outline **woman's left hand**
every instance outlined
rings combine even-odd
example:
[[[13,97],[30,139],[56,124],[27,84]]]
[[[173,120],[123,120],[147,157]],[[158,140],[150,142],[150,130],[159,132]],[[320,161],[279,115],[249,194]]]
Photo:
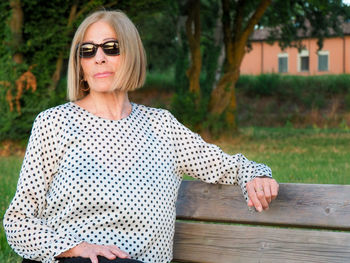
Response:
[[[256,177],[256,178],[250,181],[246,184],[246,187],[249,199],[248,204],[249,208],[254,206],[256,210],[260,212],[269,208],[269,203],[277,197],[278,193],[279,186],[277,182],[273,179],[269,177]]]

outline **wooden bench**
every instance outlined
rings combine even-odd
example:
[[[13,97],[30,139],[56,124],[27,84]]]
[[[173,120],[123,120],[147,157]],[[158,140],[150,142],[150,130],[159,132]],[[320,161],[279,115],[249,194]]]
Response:
[[[350,262],[350,185],[284,184],[280,184],[279,197],[272,202],[269,210],[259,213],[248,209],[238,186],[204,184],[198,181],[184,181],[181,186],[178,197],[177,208],[177,218],[174,245],[174,262],[222,263],[241,262],[276,262],[280,263],[291,262],[312,262],[316,263],[327,262]]]

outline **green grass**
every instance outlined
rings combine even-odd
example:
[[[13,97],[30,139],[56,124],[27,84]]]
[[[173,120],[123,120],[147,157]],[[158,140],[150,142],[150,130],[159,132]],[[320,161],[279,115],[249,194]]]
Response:
[[[1,209],[0,214],[1,221],[0,232],[0,263],[17,263],[21,262],[20,257],[15,254],[11,249],[7,243],[3,227],[3,220],[4,214],[15,192],[19,173],[22,161],[22,157],[1,157],[0,160],[0,205]]]
[[[218,142],[224,151],[232,154],[239,152],[243,153],[248,159],[264,163],[271,167],[274,178],[280,182],[307,183],[334,184],[350,184],[350,132],[345,130],[294,129],[286,128],[243,128],[239,136],[230,142]]]
[[[219,145],[225,152],[232,154],[240,152],[244,154],[248,159],[264,163],[270,166],[273,172],[274,178],[281,182],[310,183],[333,184],[350,184],[350,131],[338,129],[336,130],[304,129],[280,128],[243,128],[238,136],[229,140],[224,140],[213,142]],[[1,221],[2,221],[4,213],[15,192],[19,172],[22,160],[22,157],[0,157],[0,191]],[[0,263],[13,263],[20,262],[19,259],[9,247],[6,241],[2,224],[1,223],[0,234]]]

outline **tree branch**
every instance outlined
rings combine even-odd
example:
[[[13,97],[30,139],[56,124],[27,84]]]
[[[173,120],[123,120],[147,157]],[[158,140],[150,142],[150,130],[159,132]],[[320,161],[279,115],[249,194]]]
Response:
[[[235,16],[233,26],[233,34],[232,38],[239,38],[239,36],[242,31],[242,26],[244,15],[244,11],[247,1],[243,0],[239,0],[237,3],[236,13]]]
[[[94,0],[90,0],[87,4],[85,4],[81,10],[77,13],[76,14],[73,18],[73,20],[77,19],[77,18],[87,11],[88,7],[92,4],[93,4]]]
[[[105,8],[108,8],[113,6],[117,4],[118,4],[118,0],[116,1],[114,1],[104,5]]]
[[[74,1],[74,3],[72,7],[71,8],[67,24],[67,28],[69,28],[72,24],[76,17],[77,8],[78,4],[77,1]]]
[[[226,56],[226,63],[224,64],[230,64],[229,60],[230,61],[232,57],[231,53],[232,49],[231,51],[232,42],[231,25],[230,11],[229,0],[222,0],[222,12],[223,10],[222,17],[223,35],[225,48]]]
[[[268,7],[272,2],[272,0],[262,0],[257,8],[255,12],[249,20],[246,27],[245,28],[242,33],[241,38],[247,41],[250,35],[253,31],[255,26],[259,21],[265,12]]]
[[[188,0],[187,6],[188,16],[186,22],[186,32],[190,49],[191,59],[191,63],[190,67],[187,71],[187,75],[189,79],[190,85],[190,91],[195,93],[198,95],[200,94],[200,90],[199,79],[201,67],[200,39],[201,30],[200,25],[200,0]]]

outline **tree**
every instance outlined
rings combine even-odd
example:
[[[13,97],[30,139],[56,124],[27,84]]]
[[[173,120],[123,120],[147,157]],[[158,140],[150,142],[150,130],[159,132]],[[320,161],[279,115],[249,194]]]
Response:
[[[246,13],[248,9],[248,2],[244,0],[236,1],[234,18],[231,21],[230,6],[230,0],[222,0],[223,14],[222,19],[224,38],[225,52],[226,56],[225,61],[224,72],[212,94],[209,105],[210,114],[219,115],[225,112],[226,122],[230,128],[236,129],[236,122],[235,118],[237,105],[236,102],[235,89],[235,85],[239,77],[239,69],[245,53],[245,49],[249,37],[253,31],[255,26],[260,20],[266,10],[271,3],[272,0],[262,0],[255,8],[255,10],[249,10],[251,14],[250,16]]]
[[[53,0],[49,1],[31,0],[13,0],[9,1],[0,1],[0,66],[0,141],[4,139],[26,139],[36,115],[41,111],[49,107],[65,102],[66,95],[66,68],[70,46],[74,32],[81,21],[88,14],[103,7],[107,9],[120,9],[124,11],[135,21],[146,19],[151,20],[152,15],[162,9],[168,1],[154,0],[91,0],[87,1],[79,0]]]
[[[210,114],[209,128],[217,124],[219,120],[224,120],[226,127],[230,130],[237,128],[236,117],[237,104],[235,94],[235,86],[240,74],[240,66],[249,45],[249,38],[255,28],[262,26],[270,28],[270,40],[277,40],[282,48],[289,46],[296,46],[300,47],[300,40],[297,36],[305,35],[318,38],[320,47],[321,47],[323,38],[333,34],[341,35],[340,26],[344,19],[349,18],[349,8],[342,4],[341,0],[270,0],[252,0],[248,1],[244,0],[222,0],[222,29],[224,37],[225,55],[225,61],[223,67],[221,76],[214,89],[212,90],[208,106],[208,110]],[[211,1],[204,1],[207,3]]]
[[[201,28],[200,21],[200,0],[188,0],[187,5],[189,6],[187,7],[188,13],[186,23],[186,32],[189,44],[190,53],[191,57],[191,63],[190,67],[187,72],[187,75],[189,79],[189,88],[190,92],[194,93],[198,100],[200,96],[200,88],[199,79],[201,70],[202,62],[200,47]]]
[[[10,45],[13,49],[14,50],[13,59],[16,63],[22,63],[23,61],[23,56],[20,51],[19,53],[19,48],[23,42],[22,32],[23,22],[23,11],[22,9],[20,0],[10,0],[10,4],[12,11],[12,15],[10,19],[9,24],[11,32],[11,40]]]

